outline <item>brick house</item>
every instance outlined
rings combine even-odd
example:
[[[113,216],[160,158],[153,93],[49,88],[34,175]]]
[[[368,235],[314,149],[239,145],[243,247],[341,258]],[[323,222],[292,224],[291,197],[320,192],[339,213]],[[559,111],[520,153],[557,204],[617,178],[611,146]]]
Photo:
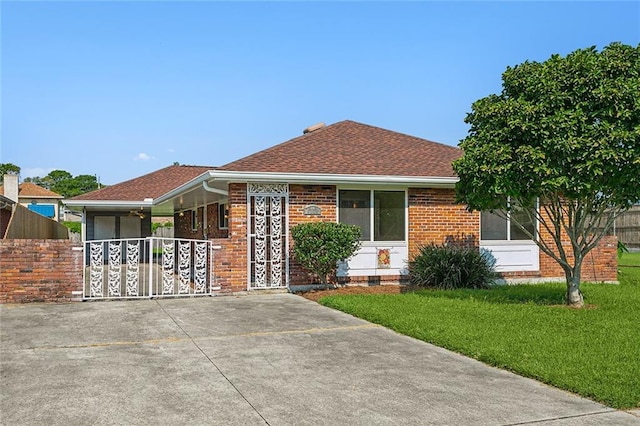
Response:
[[[24,206],[30,210],[48,218],[58,221],[60,220],[60,212],[59,205],[64,197],[59,194],[42,187],[31,182],[18,183],[18,175],[12,174],[8,174],[4,176],[3,185],[0,185],[0,194]]]
[[[547,279],[564,277],[560,268],[506,221],[488,213],[470,212],[464,206],[455,203],[454,186],[457,180],[450,163],[463,154],[458,148],[352,121],[343,121],[327,126],[321,124],[308,128],[298,137],[220,167],[171,166],[148,175],[65,201],[68,207],[84,209],[85,239],[97,239],[96,229],[104,229],[105,215],[119,218],[108,220],[111,236],[122,237],[122,217],[134,217],[137,208],[145,218],[151,214],[174,214],[175,238],[206,239],[221,247],[215,258],[215,278],[223,292],[271,288],[292,288],[309,284],[310,278],[289,255],[292,242],[288,230],[297,224],[312,221],[335,221],[358,225],[362,231],[362,249],[339,268],[339,279],[344,282],[361,283],[399,282],[407,274],[407,262],[425,243],[455,241],[491,250],[497,260],[498,270],[508,278]],[[587,280],[616,281],[615,242],[606,240],[584,265],[583,276]],[[144,230],[149,226],[141,218],[139,236],[151,235]]]

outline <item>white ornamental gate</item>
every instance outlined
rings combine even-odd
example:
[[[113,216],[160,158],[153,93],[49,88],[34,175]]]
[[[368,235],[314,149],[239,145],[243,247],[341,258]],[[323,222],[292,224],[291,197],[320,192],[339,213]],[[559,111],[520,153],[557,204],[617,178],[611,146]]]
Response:
[[[145,238],[141,239],[118,239],[89,241],[85,242],[83,293],[83,299],[112,299],[207,295],[218,289],[215,283],[213,263],[215,249],[220,248],[212,245],[211,241],[161,238]]]
[[[248,183],[247,188],[247,209],[249,218],[248,235],[248,289],[263,289],[284,288],[288,287],[288,197],[288,184],[262,184]]]

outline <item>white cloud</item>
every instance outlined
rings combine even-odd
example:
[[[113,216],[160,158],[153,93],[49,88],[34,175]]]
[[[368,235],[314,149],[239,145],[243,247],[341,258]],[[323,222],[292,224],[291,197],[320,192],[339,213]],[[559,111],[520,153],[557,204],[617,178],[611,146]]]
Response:
[[[174,153],[175,151],[176,150],[172,148],[168,148],[167,151],[169,153]]]
[[[133,159],[137,160],[146,161],[153,159],[154,157],[151,156],[146,153],[142,152],[138,154],[137,154],[135,158]]]

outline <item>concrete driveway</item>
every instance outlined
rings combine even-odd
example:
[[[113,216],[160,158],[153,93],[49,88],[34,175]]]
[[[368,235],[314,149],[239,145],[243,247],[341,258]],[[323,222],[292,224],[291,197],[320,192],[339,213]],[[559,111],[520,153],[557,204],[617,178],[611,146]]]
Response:
[[[82,303],[58,305],[0,305],[1,343],[1,377],[0,422],[5,425],[54,424],[201,424],[250,425],[325,424],[329,425],[376,424],[482,424],[497,425],[538,423],[553,425],[640,424],[640,418],[515,375],[407,337],[290,294],[252,296]]]

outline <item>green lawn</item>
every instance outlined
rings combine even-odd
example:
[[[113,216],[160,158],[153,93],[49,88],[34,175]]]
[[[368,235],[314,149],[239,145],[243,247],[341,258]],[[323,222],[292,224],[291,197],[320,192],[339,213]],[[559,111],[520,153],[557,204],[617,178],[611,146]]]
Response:
[[[623,253],[622,257],[619,260],[619,265],[624,266],[640,266],[640,252],[635,252],[631,253]]]
[[[582,288],[587,309],[572,309],[562,306],[565,288],[563,284],[544,284],[501,287],[490,290],[434,291],[428,290],[397,295],[367,295],[331,296],[319,300],[322,304],[352,314],[430,343],[456,351],[484,362],[579,394],[616,408],[640,408],[640,268],[622,267],[619,274],[620,285],[600,284],[584,284]],[[640,262],[640,254],[626,254],[622,261]]]

